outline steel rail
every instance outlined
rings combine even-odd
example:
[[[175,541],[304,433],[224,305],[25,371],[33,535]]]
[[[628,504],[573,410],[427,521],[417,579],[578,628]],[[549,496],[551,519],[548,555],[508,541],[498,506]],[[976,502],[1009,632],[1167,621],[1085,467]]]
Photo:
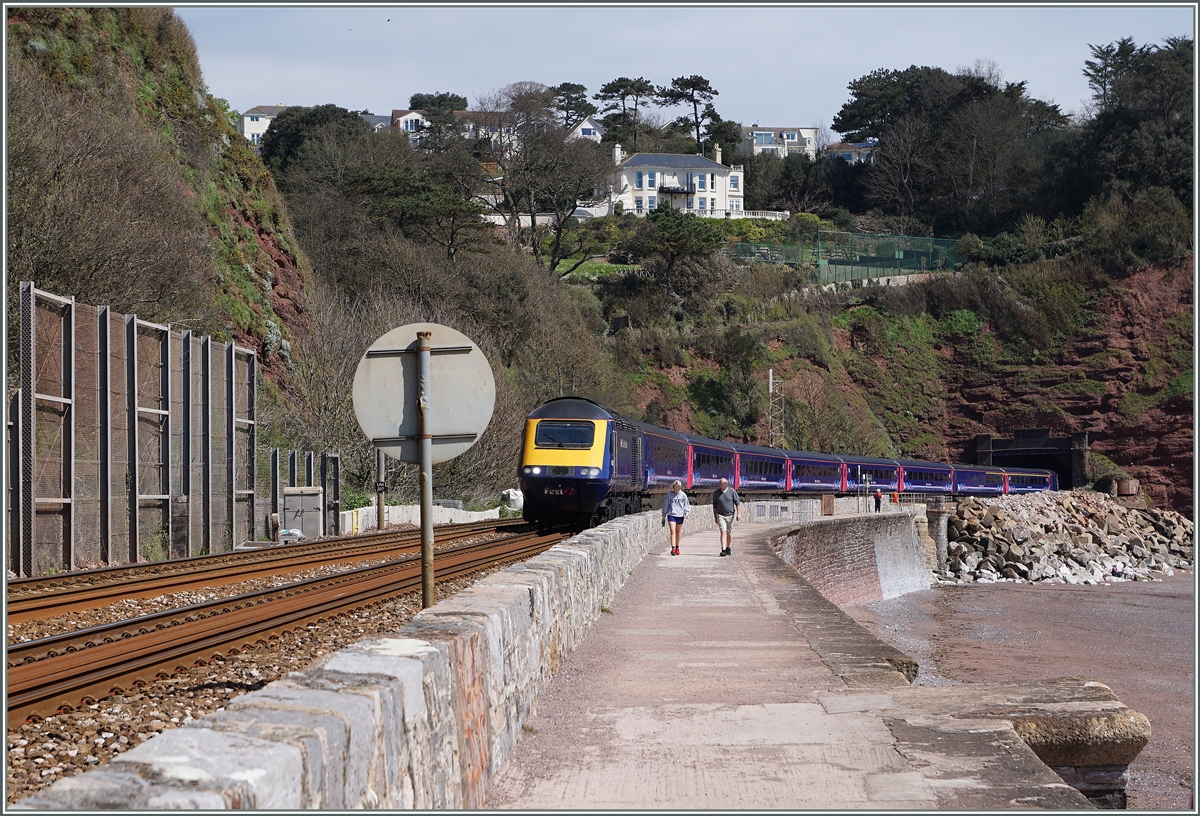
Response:
[[[97,608],[118,600],[154,597],[168,593],[227,585],[270,575],[283,575],[330,564],[367,560],[398,549],[401,554],[420,545],[420,530],[333,539],[254,552],[203,556],[173,561],[105,568],[89,573],[73,573],[53,579],[27,579],[9,582],[6,617],[9,624],[46,619],[67,613]],[[509,521],[491,521],[441,527],[438,531],[437,544],[473,535],[524,524],[520,519]]]
[[[409,557],[382,565],[362,568],[275,589],[249,593],[51,638],[11,645],[7,651],[7,708],[10,722],[48,715],[187,668],[217,656],[248,648],[316,621],[337,617],[421,587],[420,557]],[[501,540],[467,545],[437,554],[438,581],[449,580],[482,568],[525,558],[546,550],[566,536],[559,534],[541,536],[529,532]]]

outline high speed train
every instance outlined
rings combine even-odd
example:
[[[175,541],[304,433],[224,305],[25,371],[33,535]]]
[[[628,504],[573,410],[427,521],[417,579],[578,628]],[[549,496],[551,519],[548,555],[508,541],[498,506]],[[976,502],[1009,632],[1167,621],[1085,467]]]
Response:
[[[791,451],[715,440],[658,427],[622,416],[582,397],[562,397],[545,402],[527,417],[517,482],[524,495],[524,519],[541,523],[589,526],[620,516],[658,507],[676,479],[703,504],[723,476],[745,500],[802,495],[853,493],[866,488],[883,492],[958,495],[1007,495],[1058,489],[1058,476],[1053,471],[950,464]]]

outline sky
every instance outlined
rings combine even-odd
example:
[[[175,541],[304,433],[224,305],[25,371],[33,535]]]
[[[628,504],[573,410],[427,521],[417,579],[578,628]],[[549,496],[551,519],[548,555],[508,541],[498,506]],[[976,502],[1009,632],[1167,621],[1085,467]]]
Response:
[[[208,90],[240,112],[259,104],[315,105],[329,103],[382,115],[406,107],[412,93],[450,91],[467,97],[470,103],[512,82],[581,83],[592,93],[617,76],[643,77],[660,86],[679,76],[703,75],[719,93],[714,103],[723,119],[766,126],[828,126],[849,98],[848,83],[875,70],[927,65],[954,71],[982,60],[995,62],[1005,81],[1026,81],[1029,96],[1058,104],[1065,113],[1081,111],[1091,95],[1082,72],[1091,44],[1106,44],[1129,35],[1139,44],[1161,44],[1167,36],[1194,36],[1194,5],[1155,5],[815,7],[802,5],[581,7],[577,5],[553,7],[237,6],[175,7],[195,38]],[[661,114],[672,118],[684,112],[675,108]]]

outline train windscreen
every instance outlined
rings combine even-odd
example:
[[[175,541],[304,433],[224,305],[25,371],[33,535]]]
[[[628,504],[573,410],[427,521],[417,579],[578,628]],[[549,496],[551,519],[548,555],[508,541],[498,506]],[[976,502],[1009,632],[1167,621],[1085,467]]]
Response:
[[[590,449],[594,443],[595,433],[595,424],[590,421],[552,420],[543,420],[537,423],[534,443],[537,448],[568,449]]]

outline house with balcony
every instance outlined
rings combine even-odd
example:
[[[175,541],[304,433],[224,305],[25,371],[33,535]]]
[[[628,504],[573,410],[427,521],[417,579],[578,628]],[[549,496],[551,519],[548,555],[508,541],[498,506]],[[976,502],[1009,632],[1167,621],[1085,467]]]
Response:
[[[783,158],[792,153],[806,152],[813,159],[816,154],[816,140],[818,127],[762,127],[755,124],[742,127],[742,150],[752,155],[769,154]]]
[[[826,151],[829,156],[843,159],[852,164],[868,160],[871,155],[878,147],[878,143],[875,139],[858,143],[842,142],[831,144]]]
[[[273,119],[288,106],[280,104],[275,106],[260,105],[243,112],[238,121],[238,133],[251,142],[255,154],[259,154],[261,140]]]
[[[419,135],[429,124],[424,110],[392,110],[390,117],[390,125],[392,129],[407,133],[414,142],[419,141]]]
[[[619,145],[613,147],[614,173],[607,204],[609,212],[620,211],[643,215],[666,204],[678,210],[704,217],[744,217],[744,168],[740,165],[727,166],[721,163],[720,147],[716,149],[715,160],[700,155],[640,153],[625,157]]]

